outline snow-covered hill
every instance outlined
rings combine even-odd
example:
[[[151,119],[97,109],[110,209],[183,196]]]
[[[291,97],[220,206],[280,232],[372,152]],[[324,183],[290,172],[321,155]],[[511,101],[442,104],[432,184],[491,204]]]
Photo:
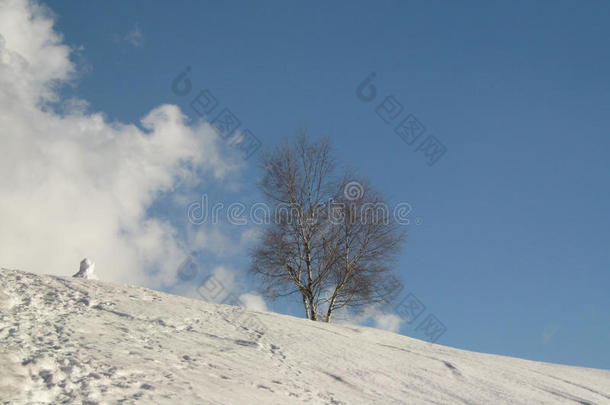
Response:
[[[212,304],[135,287],[120,286],[88,279],[67,279],[2,269],[0,275],[0,403],[70,403],[101,404],[105,403],[204,404],[501,404],[610,404],[610,371],[563,366],[458,350],[371,328],[320,323],[271,313],[250,312],[238,307]]]

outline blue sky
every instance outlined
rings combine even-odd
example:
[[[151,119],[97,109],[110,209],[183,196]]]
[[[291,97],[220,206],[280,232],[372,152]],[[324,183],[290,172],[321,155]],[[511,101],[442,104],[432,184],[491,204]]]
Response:
[[[88,100],[92,111],[104,111],[109,121],[137,122],[158,104],[176,104],[195,121],[197,117],[189,105],[192,96],[181,97],[171,92],[171,81],[188,66],[194,91],[206,88],[267,146],[273,146],[305,125],[313,135],[330,135],[339,159],[364,174],[394,202],[408,201],[422,224],[409,226],[409,238],[395,270],[406,288],[427,306],[425,315],[434,314],[448,329],[437,343],[465,349],[589,367],[610,368],[610,216],[608,210],[610,199],[610,95],[609,4],[601,2],[417,2],[337,2],[309,5],[284,2],[184,2],[179,5],[145,1],[95,3],[55,1],[49,5],[56,14],[56,29],[71,47],[83,46],[71,56],[80,73],[76,85],[63,88],[63,94]],[[422,152],[404,142],[376,113],[376,107],[389,95],[405,107],[400,118],[412,113],[448,150],[435,164],[429,167]],[[213,185],[196,190],[227,202],[256,200],[256,155],[247,162],[236,191]],[[180,232],[187,228],[183,208],[161,201],[151,207],[151,215],[168,217]],[[356,88],[373,71],[377,97],[369,103],[356,98]],[[247,250],[231,256],[230,264],[245,274]],[[299,306],[267,303],[271,310],[299,315]],[[416,323],[401,326],[400,333],[421,339]],[[197,256],[202,268],[219,259],[208,253]]]

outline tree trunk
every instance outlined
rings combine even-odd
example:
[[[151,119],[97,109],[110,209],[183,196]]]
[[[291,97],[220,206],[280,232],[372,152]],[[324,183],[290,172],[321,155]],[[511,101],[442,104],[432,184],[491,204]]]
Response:
[[[310,319],[310,311],[306,296],[304,295],[302,295],[303,302],[305,310],[306,318],[309,319]]]
[[[317,309],[314,302],[313,301],[313,297],[314,296],[310,297],[310,319],[314,321],[317,321],[318,314],[317,313]]]
[[[329,305],[326,318],[326,322],[329,323],[331,319],[331,315],[334,308],[335,303],[336,299],[336,296],[333,296]]]

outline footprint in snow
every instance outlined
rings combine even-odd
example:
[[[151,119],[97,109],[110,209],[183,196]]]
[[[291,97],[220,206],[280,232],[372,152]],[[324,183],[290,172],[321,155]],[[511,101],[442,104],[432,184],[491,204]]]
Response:
[[[242,340],[235,340],[234,343],[235,343],[242,346],[248,346],[253,347],[258,346],[258,344],[257,342]]]

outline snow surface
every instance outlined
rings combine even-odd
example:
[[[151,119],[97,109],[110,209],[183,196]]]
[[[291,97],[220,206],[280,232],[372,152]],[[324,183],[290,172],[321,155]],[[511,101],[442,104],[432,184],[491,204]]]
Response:
[[[247,311],[239,307],[213,304],[136,287],[116,285],[93,280],[37,275],[3,268],[0,273],[0,404],[44,403],[108,404],[112,403],[199,404],[516,404],[610,404],[610,371],[558,365],[465,351],[425,342],[385,331],[348,325],[318,323],[279,314]]]

